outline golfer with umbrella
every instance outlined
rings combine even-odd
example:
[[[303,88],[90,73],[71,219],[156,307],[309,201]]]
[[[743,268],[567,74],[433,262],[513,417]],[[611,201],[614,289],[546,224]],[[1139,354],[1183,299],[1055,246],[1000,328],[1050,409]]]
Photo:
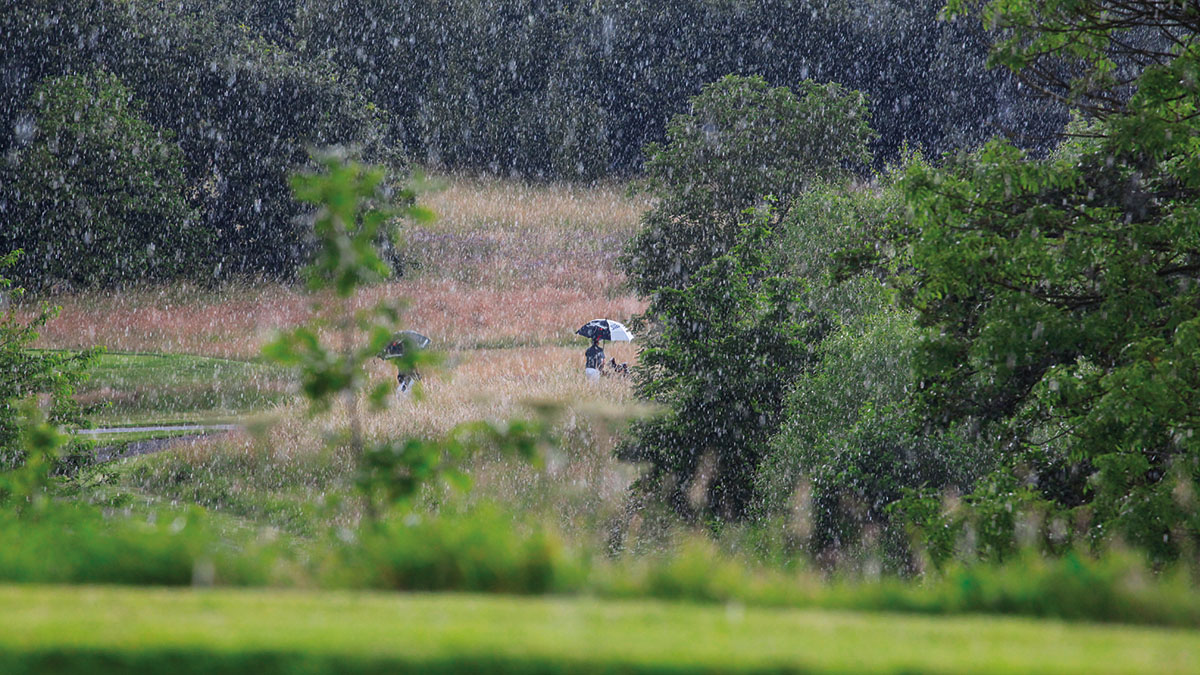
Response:
[[[619,341],[632,341],[633,335],[625,326],[618,322],[606,319],[595,319],[581,327],[576,334],[592,339],[592,346],[585,351],[585,375],[590,380],[598,380],[604,371],[605,356],[600,340]]]

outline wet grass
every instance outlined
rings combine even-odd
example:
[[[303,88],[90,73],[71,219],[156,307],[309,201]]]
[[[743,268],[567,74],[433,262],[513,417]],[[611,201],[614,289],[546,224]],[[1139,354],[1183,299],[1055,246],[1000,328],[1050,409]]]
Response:
[[[524,598],[465,595],[409,595],[304,591],[185,590],[25,586],[0,588],[0,670],[11,672],[103,673],[107,672],[174,673],[184,666],[191,673],[293,672],[324,673],[442,672],[507,673],[633,673],[924,672],[1053,673],[1196,672],[1200,665],[1200,634],[1193,631],[1102,626],[1007,618],[961,617],[948,618],[814,610],[773,610],[736,606],[702,606],[654,601],[615,601],[581,598]]]
[[[418,519],[365,538],[351,482],[354,462],[327,448],[333,432],[348,423],[343,411],[312,419],[290,395],[290,374],[254,360],[272,331],[310,318],[310,300],[296,289],[273,285],[205,289],[177,286],[56,298],[64,313],[44,331],[41,346],[65,348],[102,344],[112,349],[82,393],[102,424],[226,421],[270,408],[278,423],[266,429],[188,440],[160,455],[129,458],[96,468],[75,482],[73,497],[104,512],[75,522],[12,523],[6,538],[22,566],[9,580],[138,583],[138,564],[155,565],[160,583],[206,583],[204,564],[220,553],[231,571],[216,583],[452,590],[550,590],[576,597],[542,600],[289,591],[166,593],[114,589],[0,588],[0,672],[211,671],[393,672],[591,672],[960,672],[1185,671],[1198,663],[1196,633],[964,616],[982,612],[1188,626],[1200,624],[1200,597],[1183,586],[1097,563],[1033,559],[1005,567],[972,569],[916,582],[854,580],[834,585],[817,570],[763,566],[702,537],[693,542],[678,521],[653,522],[649,508],[629,517],[624,504],[636,470],[611,458],[617,432],[637,409],[627,379],[587,383],[579,376],[585,342],[571,336],[577,326],[600,315],[624,319],[644,307],[612,274],[599,274],[637,218],[615,195],[457,179],[434,206],[445,218],[410,240],[427,259],[412,275],[364,293],[352,302],[363,307],[381,298],[408,297],[407,324],[430,334],[447,356],[446,368],[426,374],[424,400],[401,400],[389,412],[367,415],[362,428],[370,439],[441,435],[460,421],[528,416],[527,401],[557,403],[562,446],[536,466],[494,456],[473,456],[463,466],[475,484],[469,494],[431,489],[420,502]],[[497,559],[509,562],[519,577],[530,566],[552,581],[524,586],[495,577]],[[609,558],[607,540],[616,522],[625,526],[626,554]],[[279,557],[254,552],[265,531],[289,552]],[[201,535],[173,524],[200,506]],[[372,380],[391,380],[391,367],[377,361],[367,366]],[[89,566],[90,545],[107,564],[107,578]],[[609,355],[633,362],[635,347],[614,344]],[[551,533],[530,552],[523,531]],[[77,547],[62,547],[63,532],[86,532]],[[889,615],[887,611],[958,615],[954,618]],[[797,607],[860,609],[860,614]],[[661,598],[695,604],[646,602]],[[46,564],[64,555],[63,568]]]
[[[107,353],[102,355],[89,380],[80,387],[78,398],[98,426],[125,426],[147,424],[209,423],[236,420],[280,403],[289,397],[294,376],[285,369],[260,362],[170,354],[146,353]]]
[[[616,461],[611,454],[617,430],[636,409],[629,380],[609,379],[594,384],[580,377],[581,353],[577,349],[544,347],[524,349],[451,352],[444,369],[426,373],[423,398],[395,401],[389,410],[364,414],[361,426],[368,439],[440,436],[462,422],[480,419],[499,421],[533,415],[527,403],[560,405],[556,427],[564,445],[538,466],[493,456],[470,457],[463,467],[473,478],[473,490],[454,499],[497,502],[518,513],[550,517],[557,529],[592,546],[603,546],[608,522],[617,517],[626,489],[637,471]],[[319,505],[336,498],[353,503],[350,481],[355,466],[347,456],[330,450],[329,435],[349,422],[341,408],[318,418],[307,417],[303,403],[291,403],[273,409],[274,422],[251,433],[236,432],[191,440],[160,454],[118,461],[110,466],[107,486],[173,502],[190,503],[306,537],[330,528],[346,513]],[[373,381],[391,381],[390,366],[376,361],[367,367]],[[436,490],[429,494],[430,508],[450,497]],[[629,351],[613,350],[621,358],[633,358],[634,352]]]
[[[273,528],[297,537],[310,537],[333,528],[338,511],[325,505],[327,496],[333,504],[339,499],[353,498],[343,473],[336,471],[322,456],[286,458],[259,450],[256,441],[242,434],[230,434],[234,438],[216,437],[191,439],[163,453],[120,460],[107,466],[101,482],[104,491],[115,499],[125,499],[120,495],[131,495],[161,503],[198,505],[211,513],[233,518],[258,528]],[[222,447],[222,452],[212,452],[213,447]]]

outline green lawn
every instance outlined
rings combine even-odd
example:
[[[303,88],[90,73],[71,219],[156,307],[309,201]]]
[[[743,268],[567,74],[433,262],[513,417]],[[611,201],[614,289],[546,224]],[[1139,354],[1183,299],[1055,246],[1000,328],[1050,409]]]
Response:
[[[79,388],[79,397],[92,410],[90,417],[98,424],[106,426],[148,423],[229,421],[263,409],[285,399],[293,376],[288,369],[264,363],[173,354],[106,353],[101,356],[88,381]]]
[[[1063,673],[1200,672],[1200,632],[984,617],[935,617],[812,610],[777,610],[639,601],[456,595],[357,594],[340,592],[131,589],[127,588],[0,586],[0,672],[278,673],[491,672],[587,673],[956,672]]]

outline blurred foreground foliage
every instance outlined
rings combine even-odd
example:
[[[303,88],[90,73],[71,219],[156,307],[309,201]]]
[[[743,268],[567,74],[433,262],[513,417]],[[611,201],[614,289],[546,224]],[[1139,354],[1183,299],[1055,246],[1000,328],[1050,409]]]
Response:
[[[1067,547],[1061,557],[1047,558],[1038,546],[1023,546],[1004,562],[951,563],[939,571],[930,568],[921,584],[865,571],[832,577],[802,565],[787,569],[727,550],[709,537],[681,531],[644,555],[605,556],[567,540],[535,515],[495,505],[449,501],[435,511],[396,510],[354,527],[336,510],[321,509],[304,516],[316,526],[300,537],[194,506],[169,506],[148,501],[145,494],[80,491],[80,481],[50,474],[48,462],[32,462],[3,476],[8,498],[0,509],[0,582],[190,586],[251,586],[589,595],[616,598],[642,597],[773,607],[815,607],[942,614],[988,612],[1064,619],[1200,627],[1200,597],[1187,574],[1154,572],[1136,553],[1113,551],[1099,558]],[[29,454],[51,459],[63,440],[52,427],[30,418],[23,442]],[[140,462],[174,473],[182,467],[170,457],[146,457]],[[886,556],[886,547],[874,547],[866,557]],[[244,475],[245,466],[230,474]],[[298,474],[290,482],[307,480]]]
[[[197,507],[175,508],[138,506],[135,501],[120,507],[53,500],[35,514],[0,513],[0,582],[24,583],[287,587],[403,591],[457,591],[660,599],[770,607],[815,607],[931,614],[992,613],[1075,620],[1200,627],[1200,596],[1187,575],[1156,573],[1135,554],[1114,552],[1099,558],[1074,550],[1050,559],[1036,548],[1021,549],[1004,563],[954,564],[939,572],[930,571],[920,584],[892,577],[844,576],[836,579],[806,568],[786,570],[723,551],[707,537],[676,538],[655,554],[609,558],[571,544],[550,527],[495,506],[386,520],[358,530],[332,527],[311,538],[295,539],[274,531],[230,526],[229,521]]]
[[[78,353],[34,351],[29,349],[38,336],[38,329],[57,314],[57,309],[45,304],[28,319],[18,315],[15,306],[24,293],[24,289],[14,285],[5,275],[8,269],[19,261],[21,250],[0,256],[0,471],[17,468],[24,464],[28,456],[21,439],[23,415],[34,420],[40,412],[34,412],[38,403],[46,403],[50,425],[77,428],[85,423],[80,407],[72,397],[76,388],[86,377],[87,370],[94,362],[101,350],[94,349]],[[56,466],[58,470],[67,471],[85,459],[90,446],[85,442],[74,439],[68,442],[64,461]],[[40,450],[33,455],[39,462],[43,454]]]

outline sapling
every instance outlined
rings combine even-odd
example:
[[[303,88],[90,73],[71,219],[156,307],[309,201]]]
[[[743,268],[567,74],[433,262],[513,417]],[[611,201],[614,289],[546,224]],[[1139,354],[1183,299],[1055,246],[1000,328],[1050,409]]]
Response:
[[[377,247],[382,239],[394,237],[397,224],[403,220],[428,221],[433,214],[414,203],[420,178],[401,190],[389,192],[385,185],[385,170],[329,155],[320,158],[323,172],[293,175],[292,186],[297,200],[317,207],[313,226],[317,242],[315,257],[305,273],[318,315],[329,317],[282,333],[263,349],[268,358],[299,369],[302,393],[308,399],[310,415],[329,411],[340,397],[347,412],[348,426],[342,438],[355,466],[355,484],[362,496],[366,518],[374,522],[394,506],[408,507],[422,485],[443,480],[466,486],[466,476],[454,468],[454,461],[485,445],[532,459],[548,440],[547,424],[540,422],[517,422],[501,425],[476,421],[458,426],[443,439],[389,439],[370,443],[364,438],[359,400],[364,390],[373,409],[387,409],[392,381],[370,386],[364,365],[378,355],[391,339],[402,312],[399,304],[385,300],[368,309],[354,310],[351,301],[360,289],[383,282],[391,274]],[[400,370],[409,372],[440,360],[434,350],[406,349],[394,362]],[[338,337],[336,347],[323,343],[319,331],[326,326]],[[322,308],[320,300],[332,294],[333,306]]]

